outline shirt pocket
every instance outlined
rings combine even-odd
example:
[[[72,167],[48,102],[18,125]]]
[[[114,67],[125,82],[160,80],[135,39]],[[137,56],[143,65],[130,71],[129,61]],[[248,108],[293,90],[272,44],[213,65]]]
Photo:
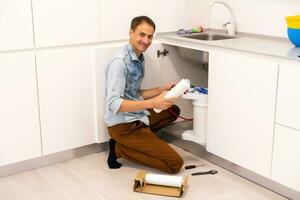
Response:
[[[140,68],[139,67],[139,66],[132,64],[134,65],[129,65],[129,67],[127,69],[127,78],[126,82],[127,84],[125,89],[125,93],[129,96],[130,96],[135,99],[139,99],[138,98],[137,92],[139,91],[141,82],[142,80],[142,73]]]
[[[141,71],[139,70],[129,70],[128,75],[128,77],[131,82],[135,82],[140,80],[141,76]]]

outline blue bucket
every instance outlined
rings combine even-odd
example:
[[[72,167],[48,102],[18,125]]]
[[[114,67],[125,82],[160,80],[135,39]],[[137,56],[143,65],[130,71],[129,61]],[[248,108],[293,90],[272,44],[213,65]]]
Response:
[[[300,47],[300,29],[290,28],[289,27],[287,31],[289,40],[297,47]]]

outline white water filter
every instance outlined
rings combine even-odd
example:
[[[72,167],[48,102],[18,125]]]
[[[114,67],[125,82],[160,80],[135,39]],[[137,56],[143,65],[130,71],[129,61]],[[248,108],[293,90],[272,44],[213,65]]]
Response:
[[[190,81],[187,79],[180,79],[182,80],[178,82],[171,90],[166,93],[165,98],[171,98],[180,96],[184,94],[184,92],[186,92],[189,88],[190,90]],[[157,114],[158,113],[162,111],[159,109],[154,108],[154,110]]]
[[[207,116],[208,100],[208,96],[207,94],[195,93],[189,93],[191,94],[183,95],[183,98],[190,99],[194,100],[193,101],[193,130],[186,130],[182,135],[182,139],[191,141],[195,142],[204,146],[206,146],[207,123]]]

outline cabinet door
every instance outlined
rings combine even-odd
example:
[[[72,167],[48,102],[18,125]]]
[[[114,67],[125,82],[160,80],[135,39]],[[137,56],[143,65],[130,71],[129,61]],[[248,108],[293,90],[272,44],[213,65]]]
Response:
[[[29,48],[33,48],[33,39],[31,7],[31,0],[1,0],[0,3],[0,45],[0,50],[20,49]]]
[[[121,49],[123,45],[118,45],[114,46],[95,48],[94,51],[94,55],[95,65],[94,63],[95,71],[96,95],[97,117],[97,142],[100,143],[108,141],[109,137],[107,130],[107,128],[104,122],[104,117],[106,105],[105,84],[105,70],[108,63],[112,58],[115,53]]]
[[[257,58],[250,56],[219,52],[211,52],[209,56],[209,85],[208,108],[208,119],[207,150],[230,161],[264,176],[269,177],[270,173],[272,150],[273,135],[275,111],[275,105],[278,65],[266,59]]]
[[[294,64],[280,64],[279,76],[278,91],[277,103],[276,122],[280,124],[294,128],[300,130],[300,87],[299,88],[300,82],[300,73],[299,62]]]
[[[40,107],[41,123],[43,150],[44,154],[48,154],[56,152],[75,148],[96,142],[95,121],[96,119],[94,85],[94,78],[92,50],[86,46],[81,48],[71,48],[41,51],[37,52],[37,63]]]
[[[300,192],[300,170],[299,172],[300,166],[300,145],[299,147],[300,139],[300,131],[288,128],[280,125],[275,125],[274,147],[273,156],[272,169],[271,178],[276,181],[280,183],[296,190]]]
[[[130,23],[133,18],[140,15],[146,15],[154,20],[154,8],[155,4],[154,1],[138,0],[121,0],[123,1],[115,0],[100,0],[101,30],[101,40],[117,40],[129,38]]]
[[[159,43],[153,43],[147,50],[144,54],[145,58],[145,73],[141,86],[142,89],[147,89],[161,86],[161,79],[162,77],[161,72],[162,74],[161,67],[161,57],[158,57],[157,55],[157,51],[160,50],[161,52],[162,48],[162,45]]]
[[[35,67],[34,54],[30,52],[28,53],[20,53],[4,54],[0,55],[0,92],[1,96],[0,105],[0,118],[1,122],[0,127],[0,166],[36,157],[41,156],[40,130],[37,97],[36,74]]]
[[[186,6],[187,2],[184,0],[165,0],[163,1],[159,0],[155,0],[155,11],[156,20],[157,32],[163,32],[176,31],[179,29],[183,28],[187,28],[187,15],[186,10],[187,12]]]
[[[35,36],[35,42],[38,47],[62,45],[83,43],[96,42],[100,40],[99,0],[78,0],[74,1],[66,0],[32,0],[33,4],[33,13]]]

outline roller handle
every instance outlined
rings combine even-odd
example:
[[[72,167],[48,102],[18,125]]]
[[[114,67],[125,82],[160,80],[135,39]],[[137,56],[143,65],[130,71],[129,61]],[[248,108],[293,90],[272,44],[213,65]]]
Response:
[[[196,165],[189,165],[185,166],[185,169],[191,169],[196,168]]]
[[[216,170],[210,170],[208,171],[201,172],[197,172],[190,174],[193,176],[200,175],[204,175],[209,174],[213,175],[219,172]]]

